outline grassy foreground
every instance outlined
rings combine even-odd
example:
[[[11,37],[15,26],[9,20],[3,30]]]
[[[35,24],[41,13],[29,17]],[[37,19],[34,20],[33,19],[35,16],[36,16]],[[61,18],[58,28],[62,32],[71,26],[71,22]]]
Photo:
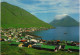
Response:
[[[8,42],[0,42],[1,44],[1,55],[79,55],[79,53],[77,52],[72,52],[60,51],[56,52],[44,50],[39,50],[31,48],[23,47],[22,48],[14,46],[10,46],[9,47]]]

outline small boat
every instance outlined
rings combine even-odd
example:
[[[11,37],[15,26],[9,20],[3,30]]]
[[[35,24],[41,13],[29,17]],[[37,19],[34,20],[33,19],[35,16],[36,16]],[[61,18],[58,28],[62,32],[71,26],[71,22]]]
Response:
[[[66,32],[63,34],[68,34]]]

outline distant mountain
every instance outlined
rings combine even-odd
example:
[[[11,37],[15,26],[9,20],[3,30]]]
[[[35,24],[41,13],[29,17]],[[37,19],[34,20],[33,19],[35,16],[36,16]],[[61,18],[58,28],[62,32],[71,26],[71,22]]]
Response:
[[[1,5],[1,26],[4,28],[23,28],[36,27],[47,27],[45,28],[53,27],[47,23],[44,22],[40,20],[36,17],[30,13],[19,7],[9,4],[5,2],[2,2]]]
[[[63,15],[61,16],[55,18],[57,19],[55,19],[51,22],[50,23],[51,25],[56,26],[79,26],[79,22],[74,19],[71,17],[67,15]],[[63,17],[62,18],[62,16],[63,16]]]

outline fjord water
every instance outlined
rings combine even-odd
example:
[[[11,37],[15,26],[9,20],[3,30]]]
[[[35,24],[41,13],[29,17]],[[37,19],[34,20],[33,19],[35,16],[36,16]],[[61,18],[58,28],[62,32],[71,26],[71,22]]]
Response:
[[[35,31],[33,34],[37,35],[42,37],[42,39],[47,40],[59,40],[63,41],[61,40],[71,41],[75,41],[79,42],[79,27],[56,27],[56,29],[51,29],[38,31]]]

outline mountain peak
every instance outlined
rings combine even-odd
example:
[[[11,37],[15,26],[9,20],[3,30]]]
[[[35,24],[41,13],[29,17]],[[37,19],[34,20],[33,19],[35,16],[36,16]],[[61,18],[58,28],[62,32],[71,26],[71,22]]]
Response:
[[[78,26],[79,24],[76,20],[68,15],[64,14],[65,15],[57,15],[56,18],[57,19],[55,19],[51,22],[50,23],[51,25],[56,26],[69,26],[67,27],[72,26]]]

